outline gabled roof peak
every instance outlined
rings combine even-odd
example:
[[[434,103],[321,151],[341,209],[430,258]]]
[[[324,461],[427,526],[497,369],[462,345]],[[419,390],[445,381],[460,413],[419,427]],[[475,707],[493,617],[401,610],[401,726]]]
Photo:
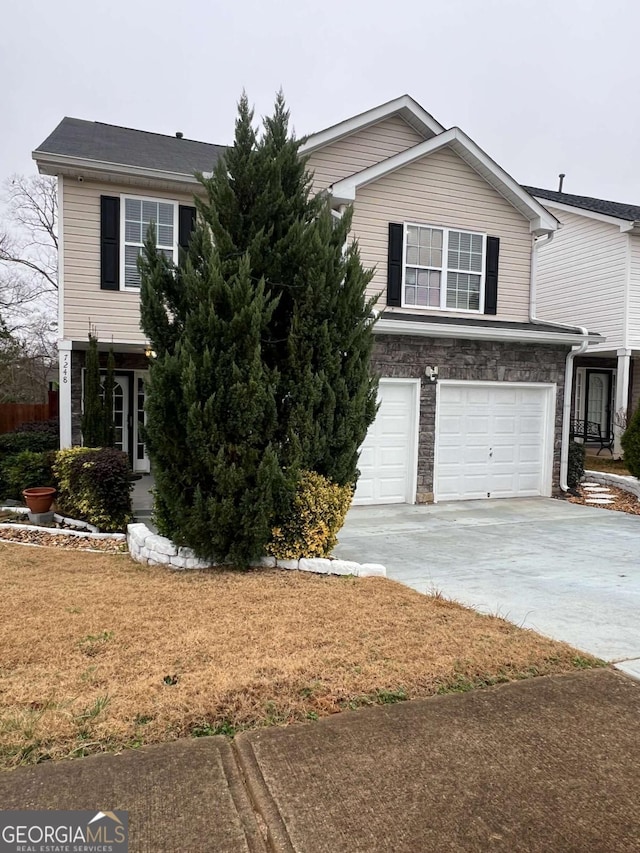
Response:
[[[438,122],[416,101],[408,93],[399,97],[359,114],[309,136],[301,148],[302,153],[308,154],[318,149],[336,141],[394,116],[399,116],[411,126],[427,140],[443,132],[445,128]]]
[[[527,192],[460,129],[454,127],[352,175],[334,183],[329,189],[335,205],[352,203],[356,197],[357,190],[384,177],[445,147],[450,149],[463,160],[528,220],[532,234],[539,235],[555,231],[559,224],[557,218]]]

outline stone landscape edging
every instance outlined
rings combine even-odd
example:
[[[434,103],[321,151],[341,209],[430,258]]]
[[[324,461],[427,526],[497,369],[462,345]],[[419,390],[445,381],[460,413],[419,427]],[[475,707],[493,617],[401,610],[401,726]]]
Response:
[[[624,490],[640,498],[640,481],[634,477],[589,470],[585,470],[584,475],[583,482],[587,479],[601,485],[613,486]]]
[[[174,570],[214,568],[216,564],[198,559],[191,549],[175,545],[171,540],[154,533],[142,522],[127,525],[127,543],[131,558],[138,562],[149,565],[164,565]],[[386,570],[383,565],[372,563],[360,563],[330,558],[277,559],[273,557],[264,557],[257,567],[307,571],[322,574],[349,575],[360,577],[386,577]]]

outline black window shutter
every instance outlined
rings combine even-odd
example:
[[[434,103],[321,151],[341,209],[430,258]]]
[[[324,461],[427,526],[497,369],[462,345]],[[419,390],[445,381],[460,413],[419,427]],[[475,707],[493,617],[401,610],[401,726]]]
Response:
[[[179,205],[179,212],[178,243],[181,249],[187,250],[191,235],[195,227],[196,219],[196,207]]]
[[[402,298],[402,280],[404,232],[404,224],[389,223],[388,260],[387,301],[387,306],[401,306]]]
[[[108,290],[119,290],[120,212],[120,199],[117,197],[101,196],[101,219],[100,226],[101,248],[101,267],[100,288]]]
[[[484,314],[497,315],[498,274],[499,252],[500,240],[498,237],[487,236],[486,245],[485,287],[484,310]]]

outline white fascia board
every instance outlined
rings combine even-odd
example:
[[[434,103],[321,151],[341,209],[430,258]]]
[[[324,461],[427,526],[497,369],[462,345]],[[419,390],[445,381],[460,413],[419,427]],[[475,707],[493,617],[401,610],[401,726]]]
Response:
[[[429,140],[412,147],[366,169],[335,183],[330,189],[334,202],[340,204],[353,202],[358,189],[437,151],[448,145],[488,183],[492,186],[529,220],[531,233],[542,234],[557,230],[559,223],[556,217],[530,195],[469,138],[463,131],[454,127]]]
[[[586,210],[583,208],[538,197],[535,198],[544,206],[550,207],[577,215],[611,224],[619,227],[621,232],[631,231],[637,223],[630,221],[592,211]]]
[[[380,318],[374,326],[374,333],[381,334],[407,335],[442,338],[476,339],[483,340],[558,344],[576,345],[585,342],[585,336],[579,333],[555,332],[548,330],[523,330],[495,327],[486,327],[397,320]],[[588,335],[586,339],[589,343],[601,343],[605,340],[602,336]]]
[[[429,136],[437,135],[443,132],[444,128],[409,95],[404,95],[398,98],[383,104],[309,136],[306,141],[300,148],[300,154],[309,154],[316,150],[386,119],[394,115],[399,115],[418,131]]]
[[[38,151],[33,151],[32,158],[37,162],[40,173],[58,175],[60,168],[70,169],[80,173],[89,171],[115,175],[142,177],[150,179],[194,184],[198,183],[197,179],[191,174],[167,171],[135,166],[75,157]]]
[[[119,353],[134,353],[139,354],[145,352],[149,345],[148,343],[132,342],[123,341],[103,340],[98,339],[99,346],[108,347]],[[88,339],[75,339],[69,341],[69,348],[75,350],[88,350]]]

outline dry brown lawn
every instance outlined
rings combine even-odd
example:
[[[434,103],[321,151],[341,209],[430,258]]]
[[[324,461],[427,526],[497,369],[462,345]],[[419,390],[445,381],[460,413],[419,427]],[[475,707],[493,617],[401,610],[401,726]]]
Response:
[[[0,544],[0,766],[7,768],[51,758],[56,759],[217,732],[231,734],[241,728],[312,719],[364,704],[393,701],[542,674],[557,673],[597,663],[570,648],[497,618],[479,615],[441,598],[424,596],[389,580],[318,576],[273,570],[171,573],[161,567],[142,567],[123,555],[107,555]]]

